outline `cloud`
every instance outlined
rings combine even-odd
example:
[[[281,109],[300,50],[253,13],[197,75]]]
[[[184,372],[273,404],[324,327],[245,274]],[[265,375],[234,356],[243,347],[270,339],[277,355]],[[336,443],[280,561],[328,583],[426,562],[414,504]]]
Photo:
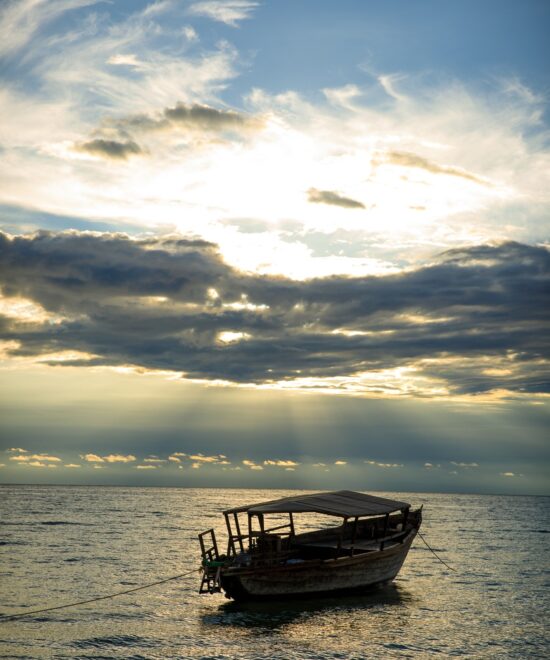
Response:
[[[103,457],[104,461],[110,463],[126,463],[135,461],[136,457],[133,455],[111,454]]]
[[[181,102],[176,104],[174,108],[166,108],[163,113],[165,118],[174,125],[178,125],[205,130],[222,131],[224,130],[241,129],[252,126],[257,125],[257,120],[232,110],[220,110],[205,105],[195,104],[189,106]]]
[[[97,138],[90,141],[76,144],[75,150],[93,155],[115,160],[124,160],[133,155],[140,155],[144,153],[141,147],[135,142],[130,140],[123,142],[113,140],[109,140],[101,138]]]
[[[125,158],[131,155],[142,154],[146,151],[128,136],[158,132],[177,132],[198,137],[200,141],[205,134],[243,134],[260,129],[264,126],[262,118],[229,109],[219,109],[205,104],[195,103],[189,104],[179,101],[173,107],[167,106],[159,113],[138,114],[115,119],[106,118],[96,132],[104,136],[76,146],[78,150],[114,158]]]
[[[117,54],[109,57],[106,63],[118,66],[121,65],[127,66],[136,67],[142,66],[142,64],[137,58],[135,54]]]
[[[202,1],[191,4],[187,10],[190,15],[206,17],[216,21],[221,22],[233,27],[238,27],[238,21],[250,18],[250,15],[259,3],[248,0],[202,0]]]
[[[347,465],[347,461],[340,460],[336,460],[334,463],[335,465],[342,466]]]
[[[334,191],[322,190],[318,190],[314,188],[310,188],[308,191],[308,201],[314,203],[320,203],[347,208],[360,208],[364,209],[366,207],[361,202],[342,196]]]
[[[11,452],[17,452],[22,454],[27,453],[28,453],[28,450],[21,448],[17,448],[13,447],[15,448],[10,448],[6,451]]]
[[[387,463],[379,462],[372,460],[368,460],[364,461],[364,462],[370,465],[371,465],[383,468],[396,468],[403,467],[405,466],[401,463]]]
[[[67,464],[64,464],[64,467],[69,468],[80,468],[81,466],[80,464],[76,464],[71,463]]]
[[[0,12],[0,56],[15,53],[29,42],[39,30],[55,20],[62,14],[70,10],[95,4],[98,0],[59,0],[53,3],[45,2],[38,2],[34,0],[23,0],[18,2],[5,2]]]
[[[136,457],[132,455],[110,454],[105,456],[101,456],[91,453],[88,454],[82,455],[81,456],[82,459],[88,462],[97,463],[126,463],[135,461]]]
[[[103,458],[95,454],[89,453],[90,454],[81,455],[80,457],[84,460],[88,462],[96,463],[100,463],[105,462]]]
[[[137,469],[142,470],[146,470],[157,469],[157,467],[159,466],[147,464],[149,465],[138,465],[134,467]]]
[[[451,250],[432,258],[428,264],[387,276],[334,277],[300,280],[241,272],[225,263],[214,245],[205,241],[172,236],[132,240],[120,234],[58,233],[43,232],[14,238],[0,233],[0,283],[5,297],[18,296],[32,301],[60,319],[54,322],[3,317],[0,332],[11,358],[48,361],[47,356],[73,350],[76,356],[61,363],[67,366],[129,366],[145,370],[171,371],[191,379],[301,388],[363,391],[381,395],[422,396],[474,395],[503,391],[523,396],[550,392],[547,374],[550,253],[547,248],[510,242]],[[247,341],[219,342],[224,332]],[[195,454],[190,460],[205,462]]]
[[[260,471],[264,469],[261,465],[257,464],[253,461],[248,459],[246,459],[242,461],[243,464],[251,470],[258,471]]]
[[[383,162],[405,167],[422,169],[433,174],[457,177],[485,186],[490,185],[488,181],[484,179],[459,168],[440,165],[414,153],[406,152],[389,151],[383,155]]]
[[[223,462],[226,456],[222,455],[209,456],[205,456],[199,453],[200,454],[188,455],[189,460],[199,463],[216,463]]]
[[[22,463],[29,463],[33,461],[44,462],[61,462],[60,458],[53,456],[41,454],[35,454],[31,455],[26,453],[25,455],[11,456],[10,459],[12,461],[16,461]]]
[[[263,464],[267,466],[273,466],[287,468],[295,468],[300,464],[291,460],[272,460],[268,459],[263,461]]]

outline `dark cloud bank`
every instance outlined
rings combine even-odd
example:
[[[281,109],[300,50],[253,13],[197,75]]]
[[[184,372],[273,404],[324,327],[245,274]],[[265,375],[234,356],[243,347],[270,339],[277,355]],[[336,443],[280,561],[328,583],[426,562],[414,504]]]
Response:
[[[215,245],[199,240],[164,238],[132,240],[121,234],[42,233],[13,238],[0,233],[0,281],[4,296],[25,296],[65,319],[57,322],[22,322],[5,316],[0,321],[2,339],[21,342],[12,354],[26,356],[67,349],[89,352],[100,356],[85,364],[119,365],[130,364],[145,368],[183,371],[188,377],[258,383],[309,377],[351,376],[362,372],[417,364],[420,374],[440,378],[453,393],[481,393],[497,389],[531,393],[549,392],[547,371],[550,255],[548,249],[514,243],[447,251],[433,264],[396,275],[377,277],[331,277],[304,281],[242,273],[223,262]],[[224,344],[218,341],[221,332],[246,333],[247,339]],[[369,334],[335,334],[338,329]]]

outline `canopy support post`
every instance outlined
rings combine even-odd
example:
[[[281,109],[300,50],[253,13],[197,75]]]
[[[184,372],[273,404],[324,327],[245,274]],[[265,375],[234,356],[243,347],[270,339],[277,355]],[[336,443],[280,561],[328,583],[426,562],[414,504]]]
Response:
[[[235,524],[236,530],[238,537],[238,541],[240,548],[241,552],[244,552],[244,549],[242,535],[237,511],[233,513]]]
[[[383,533],[380,548],[381,552],[384,548],[384,539],[386,536],[388,527],[389,517],[389,512],[385,515]]]
[[[358,516],[355,516],[352,530],[351,547],[351,555],[353,558],[354,552],[354,545],[356,540],[358,521]]]

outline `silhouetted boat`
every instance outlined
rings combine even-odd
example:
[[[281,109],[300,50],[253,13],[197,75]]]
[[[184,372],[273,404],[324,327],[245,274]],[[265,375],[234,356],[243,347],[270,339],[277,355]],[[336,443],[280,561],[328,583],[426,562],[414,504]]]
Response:
[[[232,508],[224,511],[228,540],[226,553],[220,555],[214,529],[199,534],[203,572],[199,593],[211,593],[224,591],[227,597],[240,601],[274,599],[361,592],[371,587],[394,580],[401,567],[422,522],[422,508],[412,511],[409,503],[349,491],[292,496],[272,501]],[[320,514],[343,519],[338,525],[296,534],[294,514]],[[241,514],[246,514],[246,527],[244,528]],[[266,524],[270,519],[276,524],[270,527]]]

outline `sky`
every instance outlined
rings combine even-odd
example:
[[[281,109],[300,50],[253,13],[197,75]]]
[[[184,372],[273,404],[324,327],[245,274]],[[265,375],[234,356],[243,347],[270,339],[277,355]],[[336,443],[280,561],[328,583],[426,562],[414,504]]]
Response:
[[[0,5],[0,483],[266,487],[529,494],[550,494],[548,436],[549,373],[548,358],[550,239],[549,45],[550,5],[543,0],[473,2],[326,0],[11,0]]]

